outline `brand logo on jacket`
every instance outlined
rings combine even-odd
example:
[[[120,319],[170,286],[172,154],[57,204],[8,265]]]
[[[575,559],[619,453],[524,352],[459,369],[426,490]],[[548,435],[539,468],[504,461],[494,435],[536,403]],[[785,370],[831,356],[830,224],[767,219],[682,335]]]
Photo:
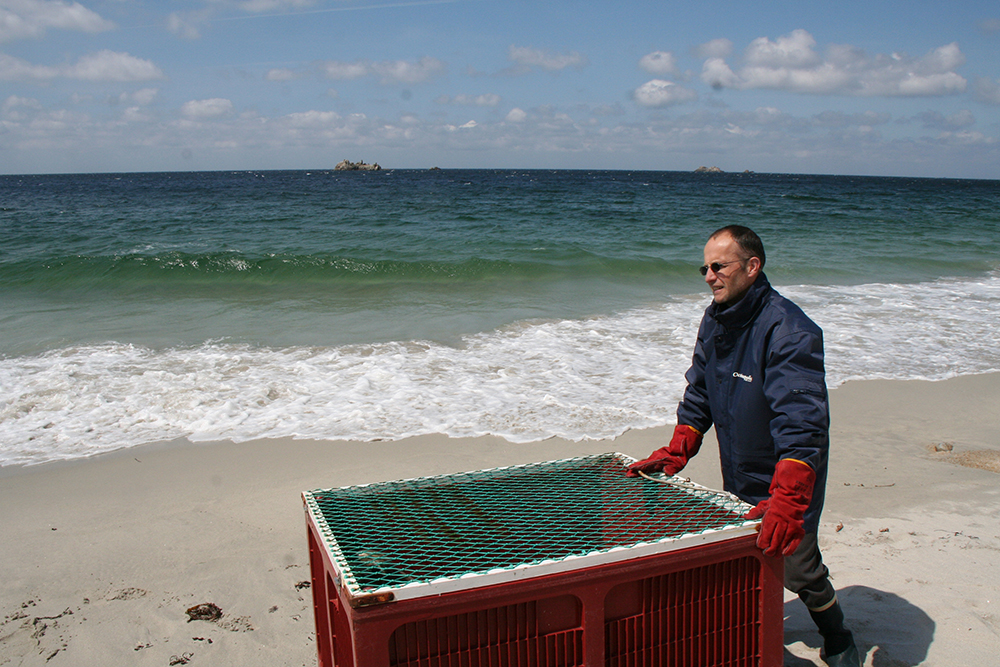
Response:
[[[738,372],[734,372],[732,377],[741,379],[746,382],[752,383],[753,379],[751,375],[745,375]]]

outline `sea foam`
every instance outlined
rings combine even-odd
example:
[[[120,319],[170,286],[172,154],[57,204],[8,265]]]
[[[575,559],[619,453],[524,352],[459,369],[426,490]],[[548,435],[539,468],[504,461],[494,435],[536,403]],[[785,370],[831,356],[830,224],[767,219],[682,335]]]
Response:
[[[39,355],[0,359],[0,465],[30,464],[81,457],[149,442],[184,437],[197,441],[286,437],[360,440],[395,439],[432,432],[464,437],[493,433],[518,444],[558,436],[575,440],[614,437],[629,429],[672,424],[706,297],[694,294],[614,315],[583,319],[522,321],[498,330],[463,337],[458,346],[418,341],[327,347],[264,348],[221,342],[159,350],[115,343],[64,348]],[[853,379],[937,379],[1000,370],[1000,275],[977,279],[943,279],[927,283],[778,287],[824,328],[828,384],[832,387]]]

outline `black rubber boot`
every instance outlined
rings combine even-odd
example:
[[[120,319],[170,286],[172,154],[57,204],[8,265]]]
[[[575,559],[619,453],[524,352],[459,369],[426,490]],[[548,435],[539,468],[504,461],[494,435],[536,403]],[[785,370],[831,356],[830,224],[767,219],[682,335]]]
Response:
[[[827,654],[823,659],[829,667],[864,667],[856,645],[852,642],[847,650],[835,655],[831,655]]]
[[[824,640],[823,660],[832,667],[861,667],[862,663],[851,632],[844,625],[844,615],[836,597],[830,605],[820,611],[808,610],[811,616]]]

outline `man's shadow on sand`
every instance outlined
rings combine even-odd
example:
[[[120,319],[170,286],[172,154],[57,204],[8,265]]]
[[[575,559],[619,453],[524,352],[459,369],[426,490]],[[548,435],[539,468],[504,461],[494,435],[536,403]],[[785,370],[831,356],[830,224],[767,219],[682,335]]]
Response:
[[[844,610],[847,625],[853,632],[859,651],[864,655],[871,653],[864,662],[874,667],[913,667],[925,661],[936,627],[935,622],[922,610],[897,595],[863,586],[851,586],[837,591]],[[805,607],[798,599],[785,602],[785,645],[800,642],[819,651],[822,641]],[[809,662],[793,655],[786,650],[784,656],[784,667],[810,667],[822,661]]]

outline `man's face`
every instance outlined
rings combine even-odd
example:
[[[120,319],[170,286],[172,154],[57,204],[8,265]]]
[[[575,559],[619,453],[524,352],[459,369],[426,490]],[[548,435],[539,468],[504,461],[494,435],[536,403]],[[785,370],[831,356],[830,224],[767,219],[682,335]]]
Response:
[[[705,280],[712,291],[714,301],[721,306],[728,306],[740,300],[750,288],[760,271],[760,258],[743,259],[739,246],[730,234],[721,234],[707,242],[704,251],[704,263],[709,267]],[[723,265],[717,272],[712,270],[711,264]]]

